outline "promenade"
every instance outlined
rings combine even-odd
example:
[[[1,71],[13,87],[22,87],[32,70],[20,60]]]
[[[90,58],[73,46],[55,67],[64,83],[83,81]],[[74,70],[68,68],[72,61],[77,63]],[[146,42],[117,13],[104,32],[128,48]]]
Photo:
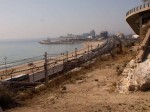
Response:
[[[83,43],[84,44],[82,49],[77,50],[76,48],[75,51],[71,52],[67,52],[61,55],[59,55],[55,57],[47,57],[48,65],[49,65],[49,69],[51,68],[58,67],[59,64],[59,68],[56,69],[62,70],[63,68],[63,63],[67,60],[72,60],[78,57],[82,56],[87,53],[99,46],[100,46],[105,42],[103,41],[93,41],[89,42],[91,41]],[[22,75],[24,75],[28,74],[30,76],[32,74],[38,73],[42,71],[44,71],[44,66],[45,60],[38,60],[40,61],[31,62],[33,63],[28,63],[21,65],[15,66],[7,69],[7,72],[6,69],[0,70],[1,80],[1,81],[15,77]],[[30,82],[34,81],[33,77],[31,76],[30,78]],[[44,59],[44,56],[43,57]],[[54,73],[54,70],[53,71]]]

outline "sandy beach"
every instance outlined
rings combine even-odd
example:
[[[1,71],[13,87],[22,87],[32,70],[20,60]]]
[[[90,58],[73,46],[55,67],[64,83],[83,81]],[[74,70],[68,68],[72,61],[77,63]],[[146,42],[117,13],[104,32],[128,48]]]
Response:
[[[14,73],[9,75],[4,75],[4,74],[6,71],[5,69],[1,70],[0,69],[1,80],[5,80],[5,79],[13,77],[18,75],[25,74],[29,74],[33,73],[34,70],[34,74],[36,72],[42,71],[44,68],[44,60],[41,60],[33,62],[33,66],[29,66],[29,63],[24,64],[12,67],[8,69],[7,69],[7,73],[12,73],[10,72]],[[104,42],[100,41],[87,41],[89,42],[84,42],[83,44],[83,48],[82,48],[78,50],[77,49],[77,54],[82,54],[86,52],[89,52],[87,51],[95,48],[97,47],[97,46],[102,44]],[[55,57],[52,58],[54,59],[50,59],[49,62],[50,63],[52,63],[56,61],[57,60],[62,60],[66,58],[66,55],[59,55]],[[69,52],[68,55],[68,59],[72,59],[73,57],[74,55],[75,57],[75,51],[73,52]],[[60,62],[56,64],[58,64],[64,62],[62,61],[58,61]],[[15,70],[14,71],[14,72],[11,71]]]

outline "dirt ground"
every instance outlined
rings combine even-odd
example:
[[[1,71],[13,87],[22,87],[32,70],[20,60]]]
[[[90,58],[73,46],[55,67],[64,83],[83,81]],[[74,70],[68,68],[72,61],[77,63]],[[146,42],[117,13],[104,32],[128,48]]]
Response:
[[[86,67],[75,73],[70,73],[71,75],[66,81],[58,82],[61,84],[57,87],[52,89],[47,89],[37,94],[35,94],[33,98],[23,101],[22,106],[12,109],[6,111],[9,112],[122,112],[150,112],[150,92],[132,92],[129,94],[120,94],[118,93],[116,88],[117,82],[122,76],[117,72],[116,68],[120,69],[125,66],[125,65],[131,58],[132,54],[126,53],[122,54],[121,54],[115,58],[112,59],[111,57],[101,58],[97,59],[93,64],[87,67]]]

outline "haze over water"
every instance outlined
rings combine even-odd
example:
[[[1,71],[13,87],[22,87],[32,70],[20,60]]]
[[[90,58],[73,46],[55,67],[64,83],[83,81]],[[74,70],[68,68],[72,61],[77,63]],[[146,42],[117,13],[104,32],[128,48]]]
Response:
[[[45,45],[39,44],[37,40],[24,40],[14,41],[10,41],[6,40],[8,41],[0,41],[0,63],[4,63],[5,60],[4,59],[5,55],[7,57],[7,61],[12,61],[25,59],[33,57],[35,57],[43,55],[44,58],[44,53],[47,52],[49,54],[53,54],[51,55],[56,54],[65,53],[67,51],[73,51],[76,49],[74,48],[80,49],[82,46],[82,44],[78,43],[80,44],[69,44],[53,45]]]
[[[0,39],[7,39],[8,41],[0,41],[0,63],[4,63],[4,57],[6,56],[8,61],[25,59],[41,55],[44,55],[45,50],[50,54],[57,54],[62,53],[67,51],[72,51],[76,48],[81,48],[83,44],[63,45],[42,45],[38,44],[38,41],[27,41],[29,40],[21,41],[10,41],[10,39],[31,39],[29,38],[36,39],[42,37],[50,36],[53,37],[57,37],[65,35],[69,33],[74,34],[80,34],[87,33],[93,29],[97,32],[95,33],[98,34],[105,29],[111,33],[115,34],[117,32],[122,32],[129,35],[132,31],[128,24],[126,23],[125,18],[126,12],[130,9],[141,4],[141,0],[133,1],[135,0],[120,1],[122,0],[1,0],[0,7]]]
[[[68,34],[66,33],[79,34],[86,33],[93,29],[99,34],[102,30],[107,30],[112,33],[122,32],[126,34],[131,33],[132,31],[128,24],[126,23],[125,18],[127,11],[133,8],[134,7],[141,5],[141,0],[1,0],[0,3],[0,38],[6,39],[12,39],[16,38],[18,39],[43,37],[46,36],[56,37],[64,35]]]

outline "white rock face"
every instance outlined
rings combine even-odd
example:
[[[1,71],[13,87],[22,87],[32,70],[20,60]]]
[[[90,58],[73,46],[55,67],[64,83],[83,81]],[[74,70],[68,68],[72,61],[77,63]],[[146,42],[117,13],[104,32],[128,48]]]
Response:
[[[128,93],[129,91],[133,91],[140,90],[145,91],[149,89],[150,89],[150,61],[148,58],[147,60],[141,63],[137,63],[133,60],[130,61],[124,70],[122,74],[124,76],[118,83],[117,87],[119,92],[122,93]]]

